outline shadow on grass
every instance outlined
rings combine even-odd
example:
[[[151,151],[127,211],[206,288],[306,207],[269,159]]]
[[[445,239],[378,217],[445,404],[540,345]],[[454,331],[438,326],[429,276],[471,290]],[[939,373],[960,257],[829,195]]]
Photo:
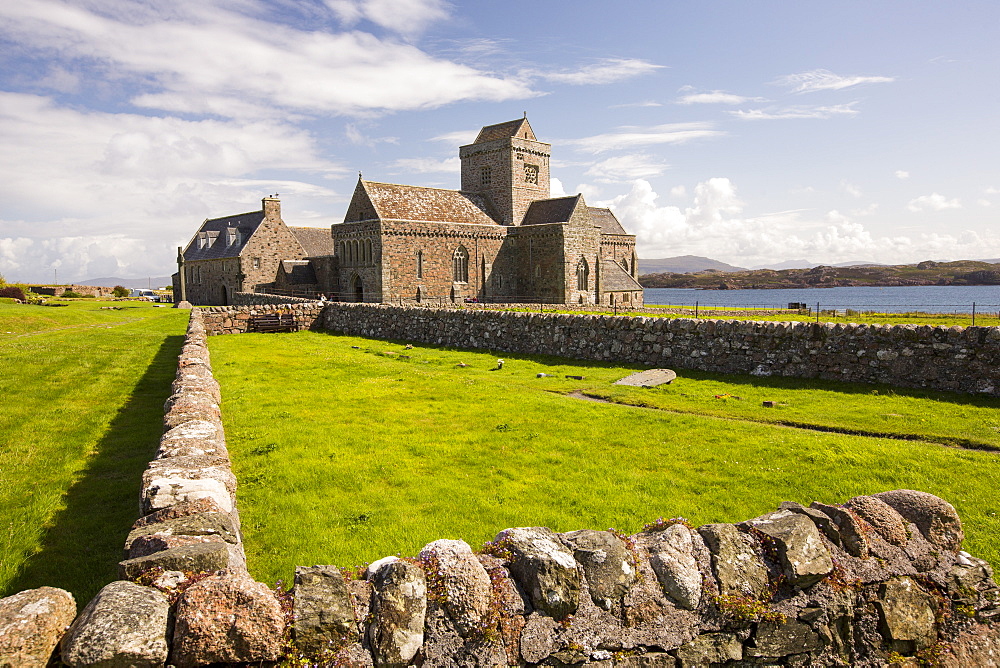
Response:
[[[42,540],[40,550],[29,558],[3,595],[41,586],[53,586],[71,591],[81,609],[101,587],[117,578],[117,564],[121,559],[125,539],[138,514],[141,476],[157,448],[162,431],[163,405],[168,397],[184,336],[166,336],[128,399],[112,420],[107,431],[95,446],[96,454],[89,460],[78,481],[69,488],[64,499],[66,508],[55,515]]]
[[[1000,408],[1000,398],[939,390],[926,390],[881,384],[863,384],[816,378],[802,378],[775,376],[753,376],[749,374],[726,374],[673,367],[679,377],[775,390],[797,390],[804,389],[828,391],[848,395],[869,395],[873,393],[930,400],[962,406]],[[490,348],[466,348],[397,339],[371,339],[402,346],[411,343],[430,350],[445,351],[473,350],[478,352],[502,355],[507,359],[525,360],[572,367],[600,368],[649,369],[649,365],[619,361],[584,360],[547,355],[511,352]],[[355,335],[317,328],[312,331],[333,336],[355,337]]]

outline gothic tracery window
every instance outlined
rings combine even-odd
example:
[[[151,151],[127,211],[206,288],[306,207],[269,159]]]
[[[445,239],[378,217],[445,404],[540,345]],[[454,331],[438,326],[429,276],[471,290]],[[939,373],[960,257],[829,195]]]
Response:
[[[459,246],[454,253],[453,258],[454,282],[468,283],[468,264],[469,256],[468,252],[464,246]]]
[[[577,277],[577,290],[589,290],[589,267],[585,258],[581,257],[577,265],[576,271]]]
[[[537,184],[539,175],[539,167],[536,165],[524,164],[524,174],[525,182],[531,184]]]

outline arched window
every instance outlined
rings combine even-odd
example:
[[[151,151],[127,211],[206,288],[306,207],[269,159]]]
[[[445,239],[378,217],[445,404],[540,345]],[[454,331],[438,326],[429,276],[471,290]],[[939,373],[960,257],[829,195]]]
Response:
[[[589,267],[585,258],[581,257],[577,265],[576,271],[577,279],[577,289],[582,291],[589,290]]]
[[[422,250],[418,250],[416,254],[416,271],[418,280],[423,278],[423,265],[424,259]]]
[[[464,246],[459,246],[454,253],[453,258],[454,282],[464,283],[468,283],[468,268],[469,254]]]
[[[367,260],[369,264],[372,262],[373,254],[373,245],[371,240],[369,239],[366,243]]]

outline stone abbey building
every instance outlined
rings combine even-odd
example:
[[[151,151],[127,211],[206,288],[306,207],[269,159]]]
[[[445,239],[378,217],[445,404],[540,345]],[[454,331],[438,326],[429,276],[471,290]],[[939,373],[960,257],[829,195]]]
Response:
[[[289,227],[281,220],[278,198],[264,198],[262,211],[206,220],[186,248],[179,250],[175,289],[195,304],[225,304],[239,290],[301,295],[323,294],[333,300],[377,302],[525,302],[642,305],[642,288],[636,280],[638,268],[634,235],[627,234],[610,209],[589,207],[581,195],[550,198],[550,145],[537,140],[526,118],[484,127],[472,144],[460,147],[461,190],[451,190],[374,182],[359,178],[343,223],[331,225],[331,230]]]

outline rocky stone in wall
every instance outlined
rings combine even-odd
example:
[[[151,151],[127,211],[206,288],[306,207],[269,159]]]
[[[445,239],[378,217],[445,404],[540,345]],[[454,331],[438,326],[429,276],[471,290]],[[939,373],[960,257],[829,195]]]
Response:
[[[712,554],[712,566],[719,585],[720,593],[724,596],[747,596],[759,599],[767,593],[769,588],[768,571],[762,557],[757,541],[731,524],[708,524],[697,529]]]
[[[691,668],[725,663],[729,661],[739,661],[743,659],[743,645],[741,639],[734,633],[706,633],[699,636],[693,641],[678,648],[676,652],[676,657],[680,668]]]
[[[145,556],[129,559],[119,562],[119,576],[125,579],[132,580],[151,568],[160,568],[173,571],[213,572],[229,568],[232,558],[231,552],[225,542],[209,542],[184,545],[164,550]]]
[[[959,516],[951,504],[929,493],[912,490],[895,490],[871,495],[890,506],[906,520],[915,524],[928,541],[940,548],[958,552],[964,539],[964,534]]]
[[[909,538],[909,532],[907,528],[907,523],[900,514],[882,500],[873,496],[857,496],[845,502],[844,507],[862,518],[884,539],[891,544],[900,547],[905,546]]]
[[[911,655],[932,645],[937,639],[937,628],[935,618],[936,603],[934,598],[909,577],[903,577],[890,580],[880,586],[876,605],[879,615],[880,628],[885,638],[897,652],[907,655]]]
[[[823,504],[818,502],[813,502],[810,507],[813,511],[819,511],[832,520],[837,528],[837,534],[844,549],[852,556],[860,558],[867,558],[869,554],[869,547],[863,520],[851,510],[839,506]]]
[[[158,541],[168,543],[177,538],[190,539],[186,542],[171,544],[167,547],[204,542],[212,542],[236,544],[240,542],[238,532],[230,516],[225,513],[200,513],[163,520],[159,522],[142,526],[132,530],[126,539],[125,547],[126,555],[130,558],[148,555],[161,550],[147,549]]]
[[[583,568],[591,598],[598,607],[608,610],[619,603],[636,581],[636,567],[633,557],[622,540],[609,531],[580,530],[561,534],[562,541],[572,549],[574,558]]]
[[[489,616],[492,599],[492,584],[488,574],[465,541],[441,539],[424,546],[419,556],[427,577],[429,590],[449,616],[461,636],[466,637],[476,632],[482,633]]]
[[[178,458],[167,458],[153,461],[143,476],[141,507],[143,515],[188,501],[209,497],[225,512],[232,512],[234,505],[235,478],[227,467],[186,468],[182,466],[173,466],[171,460]]]
[[[690,610],[697,608],[701,600],[702,576],[694,555],[694,538],[691,531],[683,524],[678,523],[656,533],[657,539],[654,547],[650,549],[650,562],[664,593],[681,606]]]
[[[139,518],[132,525],[133,530],[153,524],[166,521],[195,515],[217,513],[223,513],[223,511],[213,499],[206,498],[183,502]],[[233,518],[230,514],[229,518],[232,523]]]
[[[26,590],[4,598],[0,599],[0,668],[46,668],[65,630],[72,622],[76,614],[76,602],[68,591],[51,587],[42,587],[37,589]]]
[[[533,607],[556,619],[561,619],[575,612],[579,604],[581,581],[580,570],[571,552],[560,542],[557,534],[544,527],[506,529],[498,534],[493,543],[506,547],[510,551],[511,559],[508,567],[513,577],[528,594]]]
[[[296,648],[310,656],[320,656],[325,650],[332,652],[358,639],[357,622],[351,596],[343,573],[336,566],[312,566],[308,567],[296,567],[293,596],[294,621],[293,626]]]
[[[394,558],[387,558],[369,566],[369,579],[372,584],[371,612],[372,620],[368,628],[368,640],[377,665],[407,665],[420,650],[423,643],[426,608],[426,584],[423,570],[414,563]]]
[[[88,666],[113,666],[154,667],[166,664],[169,649],[168,634],[170,604],[164,594],[155,589],[124,581],[116,581],[105,586],[88,604],[66,633],[61,644],[61,656],[63,663],[73,668],[82,668]]]
[[[786,581],[793,586],[801,588],[810,586],[830,574],[833,569],[833,562],[829,551],[823,543],[816,525],[807,516],[787,510],[779,510],[748,521],[746,524],[774,541]]]
[[[272,591],[243,573],[212,576],[196,582],[183,593],[177,604],[172,649],[172,659],[177,668],[182,668],[217,663],[257,663],[275,661],[280,657],[285,624],[280,604]]]

